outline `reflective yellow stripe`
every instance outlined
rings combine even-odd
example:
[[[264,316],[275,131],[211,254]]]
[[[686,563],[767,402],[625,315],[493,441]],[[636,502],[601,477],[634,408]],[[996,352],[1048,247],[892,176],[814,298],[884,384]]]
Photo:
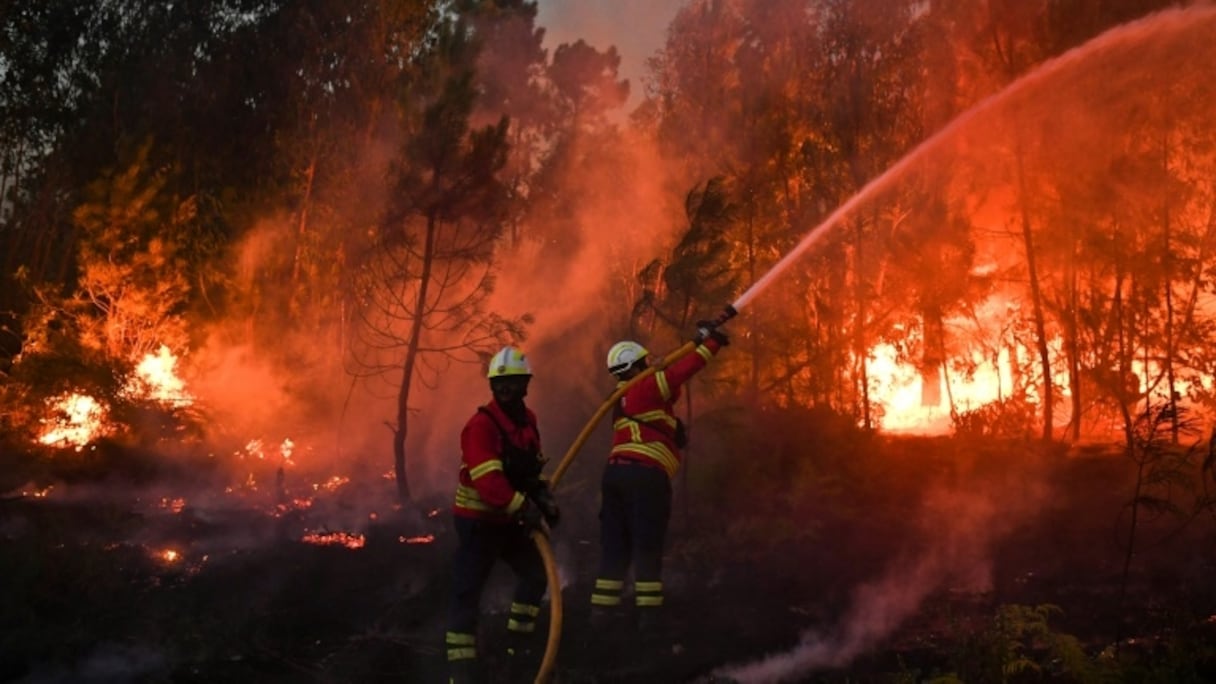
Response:
[[[476,480],[490,472],[495,471],[503,471],[503,466],[501,460],[497,459],[491,459],[469,470],[471,479]]]
[[[498,510],[482,501],[478,493],[475,488],[463,485],[458,485],[455,498],[455,502],[457,506],[473,510],[491,512]]]
[[[700,356],[707,362],[713,357],[713,353],[707,346],[703,345],[698,345],[695,351]]]
[[[654,593],[662,592],[663,586],[661,581],[637,581],[635,584],[635,588],[637,592]]]
[[[617,606],[621,604],[621,596],[609,596],[593,593],[591,597],[591,602],[593,605],[608,606]]]
[[[530,621],[521,621],[514,619],[508,619],[507,630],[512,632],[527,633],[531,633],[535,631],[535,623]]]
[[[633,416],[635,420],[650,424],[653,427],[658,427],[652,424],[661,422],[673,430],[676,428],[676,421],[675,417],[665,411],[660,409],[640,413]]]
[[[524,504],[526,500],[525,495],[517,491],[514,495],[511,501],[506,508],[507,513],[512,514],[516,513]]]
[[[447,657],[448,661],[453,661],[475,659],[477,656],[475,648],[452,648],[447,650]]]
[[[595,583],[595,589],[599,590],[599,589],[620,591],[623,587],[625,583],[621,580],[603,579],[597,579]]]
[[[539,606],[514,602],[510,605],[510,612],[513,614],[535,617],[539,615],[540,610]]]
[[[663,604],[663,596],[650,596],[638,595],[636,598],[636,605],[649,607],[662,606]]]
[[[674,475],[678,469],[679,465],[678,461],[668,448],[661,443],[648,442],[646,443],[629,443],[618,445],[612,449],[611,455],[626,453],[639,454],[650,458],[658,462],[667,473],[669,477]]]
[[[630,435],[629,439],[633,442],[642,442],[642,437],[640,429],[640,425],[637,421],[623,417],[614,422],[613,426],[614,430],[628,429]]]
[[[664,371],[658,371],[655,375],[661,395],[665,402],[671,400],[671,391]]]
[[[486,512],[505,512],[509,514],[515,514],[524,504],[527,498],[520,492],[515,492],[514,496],[505,508],[494,507],[483,501],[475,488],[464,485],[458,485],[455,500],[456,505],[467,509]]]
[[[447,645],[458,645],[462,646],[467,645],[474,645],[477,637],[473,634],[454,632],[447,632],[445,641]]]

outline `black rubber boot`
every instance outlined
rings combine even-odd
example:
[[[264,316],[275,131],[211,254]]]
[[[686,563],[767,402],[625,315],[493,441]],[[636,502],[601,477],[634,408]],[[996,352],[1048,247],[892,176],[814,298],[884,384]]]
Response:
[[[473,658],[453,661],[449,661],[449,684],[487,684],[488,680],[481,660]]]
[[[543,647],[536,635],[532,634],[508,632],[506,642],[507,681],[511,684],[533,682],[538,671],[543,655]]]

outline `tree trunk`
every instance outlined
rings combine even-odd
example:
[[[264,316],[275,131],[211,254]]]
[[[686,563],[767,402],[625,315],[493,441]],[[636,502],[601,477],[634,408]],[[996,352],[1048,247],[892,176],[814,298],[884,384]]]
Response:
[[[294,310],[298,304],[300,274],[308,222],[308,217],[317,163],[317,154],[314,146],[308,166],[305,172],[305,184],[298,217],[296,242],[293,263],[291,282],[292,287],[291,296],[292,309]]]
[[[427,215],[427,227],[422,259],[422,270],[419,278],[415,312],[411,323],[409,339],[403,364],[401,383],[399,389],[397,405],[396,428],[393,434],[394,472],[396,477],[398,498],[402,504],[408,504],[411,500],[411,495],[406,468],[406,453],[405,444],[408,433],[408,410],[410,389],[419,349],[427,297],[433,265],[435,249],[435,241],[438,220],[433,210]]]
[[[1068,432],[1072,441],[1077,442],[1080,437],[1082,402],[1082,389],[1080,373],[1080,363],[1079,334],[1077,317],[1078,307],[1078,279],[1076,261],[1080,246],[1079,241],[1074,240],[1071,246],[1065,279],[1065,294],[1068,304],[1062,317],[1065,339],[1065,351],[1068,368],[1068,379],[1070,391],[1070,403],[1071,411]]]
[[[1032,303],[1032,312],[1034,320],[1036,343],[1042,374],[1043,425],[1041,438],[1044,442],[1052,439],[1054,394],[1049,351],[1047,343],[1042,300],[1036,266],[1033,236],[1029,211],[1023,155],[1020,144],[1015,151],[1019,192],[1020,216]]]
[[[1179,424],[1175,373],[1173,362],[1175,352],[1174,329],[1174,306],[1172,292],[1172,277],[1173,269],[1170,207],[1168,190],[1169,156],[1168,130],[1163,134],[1162,149],[1162,173],[1166,180],[1164,185],[1162,214],[1163,246],[1164,301],[1165,309],[1165,347],[1163,357],[1164,369],[1167,381],[1167,402],[1170,408],[1171,442],[1177,445],[1179,437]]]
[[[854,274],[854,293],[857,310],[857,315],[854,328],[854,350],[857,360],[857,378],[864,429],[868,431],[873,429],[868,390],[868,370],[865,328],[867,315],[863,263],[864,254],[863,247],[864,239],[862,218],[857,217],[854,223],[855,253]]]

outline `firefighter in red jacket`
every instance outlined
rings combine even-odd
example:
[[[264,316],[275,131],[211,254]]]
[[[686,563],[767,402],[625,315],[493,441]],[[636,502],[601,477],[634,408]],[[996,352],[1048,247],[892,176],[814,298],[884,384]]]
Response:
[[[707,324],[699,324],[695,350],[678,359],[665,368],[635,383],[622,395],[613,412],[613,443],[601,483],[601,556],[598,576],[591,597],[593,622],[602,624],[622,615],[622,593],[627,572],[632,563],[634,597],[639,628],[646,632],[657,627],[663,599],[661,561],[671,507],[671,479],[680,467],[684,443],[683,424],[675,417],[673,406],[680,396],[682,386],[706,365],[715,354],[730,342],[725,334]],[[620,341],[610,349],[607,359],[608,370],[618,379],[618,387],[647,369],[648,351],[635,341]]]
[[[452,682],[479,681],[485,676],[477,645],[477,627],[482,590],[497,560],[504,560],[519,579],[507,621],[508,653],[513,669],[530,667],[531,663],[517,663],[530,648],[547,583],[542,560],[530,537],[531,531],[557,525],[560,513],[541,471],[544,464],[536,416],[524,403],[532,373],[527,357],[516,347],[504,347],[491,359],[487,375],[493,398],[470,418],[461,432],[462,460],[453,513],[459,544],[454,561],[452,602],[445,642]]]

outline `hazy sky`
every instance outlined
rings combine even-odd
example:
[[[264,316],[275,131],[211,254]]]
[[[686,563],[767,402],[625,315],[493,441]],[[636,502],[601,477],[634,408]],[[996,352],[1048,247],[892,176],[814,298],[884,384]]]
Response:
[[[620,75],[631,82],[629,109],[638,103],[642,87],[641,77],[644,71],[644,61],[663,45],[667,26],[685,0],[538,0],[538,24],[546,29],[544,47],[552,52],[558,45],[582,39],[601,51],[615,45],[621,56]]]

